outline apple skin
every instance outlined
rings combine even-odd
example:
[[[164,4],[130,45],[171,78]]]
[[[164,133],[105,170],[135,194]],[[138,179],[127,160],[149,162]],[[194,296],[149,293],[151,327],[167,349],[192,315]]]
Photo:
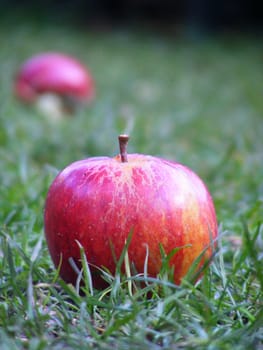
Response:
[[[73,103],[85,103],[91,101],[95,95],[95,90],[94,81],[88,69],[76,59],[70,56],[56,52],[43,52],[31,57],[22,64],[16,75],[14,88],[16,96],[21,100],[27,103],[32,103],[37,100],[39,96],[46,94],[54,94],[63,98],[71,99]]]
[[[211,241],[217,238],[217,223],[214,205],[210,194],[201,179],[191,170],[183,165],[156,157],[139,154],[128,154],[128,162],[122,162],[120,154],[114,158],[102,157],[89,158],[72,163],[59,173],[51,185],[47,195],[44,213],[44,226],[48,247],[56,268],[61,264],[60,275],[66,282],[74,284],[77,277],[67,259],[72,258],[80,267],[80,249],[77,240],[84,248],[87,259],[91,266],[105,267],[114,274],[116,266],[112,251],[112,246],[117,259],[120,257],[129,233],[133,232],[128,250],[129,262],[134,265],[137,272],[141,274],[144,270],[147,245],[149,250],[148,269],[148,275],[155,277],[159,272],[162,264],[160,249],[160,243],[167,254],[176,247],[190,246],[181,249],[170,259],[170,265],[174,267],[174,283],[179,284],[196,258],[209,246],[205,254],[205,258],[211,257],[212,252]],[[92,268],[93,282],[96,288],[101,288],[105,285],[100,276]]]

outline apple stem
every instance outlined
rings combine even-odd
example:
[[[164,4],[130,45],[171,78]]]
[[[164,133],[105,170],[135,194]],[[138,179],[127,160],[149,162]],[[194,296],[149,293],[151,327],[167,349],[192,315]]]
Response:
[[[119,138],[119,145],[121,158],[121,162],[128,162],[127,153],[127,145],[129,140],[129,136],[126,134],[121,134],[123,135],[119,135],[118,140]]]

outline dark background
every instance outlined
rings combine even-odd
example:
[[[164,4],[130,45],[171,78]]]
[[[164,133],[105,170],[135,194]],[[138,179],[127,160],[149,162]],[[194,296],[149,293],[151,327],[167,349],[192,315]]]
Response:
[[[189,31],[193,30],[202,33],[208,32],[235,31],[262,31],[263,25],[263,17],[261,8],[259,3],[254,0],[250,1],[240,0],[183,0],[179,1],[165,0],[114,0],[110,1],[96,0],[59,0],[61,1],[41,0],[36,1],[30,0],[0,0],[0,18],[4,19],[8,16],[9,20],[28,19],[39,21],[49,20],[58,22],[67,21],[71,23],[83,25],[137,25],[144,25],[174,28],[182,27]]]

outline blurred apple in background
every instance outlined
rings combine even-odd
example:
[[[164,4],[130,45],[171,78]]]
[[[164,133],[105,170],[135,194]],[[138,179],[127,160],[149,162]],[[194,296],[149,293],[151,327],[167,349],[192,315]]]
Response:
[[[52,118],[59,118],[66,114],[70,114],[74,112],[78,106],[85,104],[93,100],[95,96],[95,90],[94,81],[89,71],[84,65],[74,58],[61,53],[51,52],[46,52],[34,56],[24,62],[18,71],[15,80],[15,95],[22,101],[29,104],[34,104],[45,114]]]
[[[130,263],[138,273],[143,273],[147,261],[148,276],[156,276],[160,272],[162,261],[160,250],[160,244],[167,255],[175,248],[182,247],[170,258],[170,264],[174,269],[174,283],[179,284],[197,257],[206,249],[204,256],[200,263],[199,268],[211,257],[217,235],[217,223],[215,211],[212,199],[205,185],[195,173],[184,165],[148,155],[138,154],[127,154],[126,150],[128,139],[128,135],[119,135],[120,154],[112,158],[106,157],[95,157],[74,162],[59,173],[51,185],[46,199],[44,215],[44,225],[47,242],[50,253],[56,267],[60,265],[60,275],[66,282],[75,283],[77,275],[69,262],[70,257],[80,269],[81,267],[79,242],[84,248],[88,262],[90,263],[95,287],[99,288],[104,286],[102,279],[93,266],[105,267],[114,274],[116,266],[116,262],[120,257],[130,232],[132,236],[128,251],[128,255]]]

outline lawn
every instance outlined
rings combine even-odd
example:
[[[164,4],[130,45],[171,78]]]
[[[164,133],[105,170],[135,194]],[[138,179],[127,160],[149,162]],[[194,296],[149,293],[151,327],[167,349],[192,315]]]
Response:
[[[127,29],[111,30],[107,28],[95,29],[48,25],[18,23],[14,27],[5,20],[0,27],[0,170],[0,338],[1,350],[18,349],[133,349],[263,349],[263,162],[263,50],[262,43],[253,36],[221,36],[195,41],[174,35]],[[60,280],[49,256],[43,230],[43,209],[47,190],[58,171],[73,161],[91,156],[112,156],[118,153],[117,135],[124,132],[130,133],[129,151],[155,155],[180,162],[192,168],[206,183],[214,199],[219,227],[218,247],[213,261],[201,280],[195,283],[188,277],[178,286],[171,284],[165,263],[162,273],[151,285],[135,289],[130,293],[127,277],[117,275],[107,290],[99,291],[86,287],[86,294],[80,296],[74,288]],[[96,81],[97,97],[93,104],[60,122],[53,122],[34,108],[22,105],[12,94],[13,79],[18,66],[31,55],[46,50],[62,51],[74,55],[88,65]]]

